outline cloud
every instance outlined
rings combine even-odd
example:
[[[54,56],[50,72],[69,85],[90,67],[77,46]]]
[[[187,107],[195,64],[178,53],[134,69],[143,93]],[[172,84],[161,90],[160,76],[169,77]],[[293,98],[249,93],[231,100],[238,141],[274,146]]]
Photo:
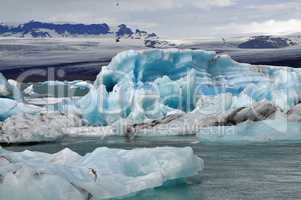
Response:
[[[271,12],[278,12],[285,11],[293,9],[297,9],[300,8],[301,4],[300,0],[299,2],[290,1],[292,2],[283,2],[271,4],[262,4],[250,5],[245,8],[251,9],[258,10],[256,11]]]
[[[178,0],[150,0],[152,1],[146,0],[126,0],[120,1],[116,0],[114,4],[118,9],[123,10],[140,10],[138,11],[145,10],[161,10],[177,8],[177,7],[181,6],[180,1]]]
[[[218,7],[226,7],[234,5],[234,4],[238,2],[235,0],[204,0],[200,1],[194,1],[191,3],[195,6],[199,8],[203,8]]]
[[[26,4],[20,4],[20,0],[1,0],[0,13],[0,22],[11,22],[22,23],[31,20],[62,22],[101,23],[105,22],[112,25],[124,23],[129,25],[133,28],[139,28],[158,33],[160,35],[164,35],[174,37],[191,37],[221,35],[224,36],[243,33],[267,33],[276,34],[284,32],[293,32],[300,31],[301,9],[301,0],[197,0],[75,0],[54,0],[50,1],[44,0],[26,0]]]
[[[54,15],[45,20],[45,21],[52,22],[64,23],[62,22],[71,23],[106,23],[112,25],[118,25],[118,20],[112,17],[102,17],[93,15],[86,13],[66,13],[64,14],[60,14]]]
[[[192,8],[205,9],[213,7],[227,7],[235,4],[237,0],[189,0],[191,1],[183,0],[154,0],[150,1],[142,0],[124,0],[122,1],[117,1],[115,2],[119,2],[120,9],[143,10],[159,10],[180,9],[186,7]]]
[[[238,24],[232,23],[225,26],[218,27],[217,26],[216,31],[224,32],[228,32],[231,31],[232,33],[247,34],[256,34],[254,33],[261,34],[270,34],[274,35],[283,34],[289,34],[299,32],[301,32],[301,20],[297,19],[290,19],[288,20],[269,20],[261,22],[253,22],[245,24]]]
[[[284,34],[297,32],[301,32],[301,20],[295,19],[290,19],[288,20],[279,21],[277,20],[270,20],[262,22],[253,22],[249,24],[241,26],[240,28],[242,33],[246,33],[251,32],[256,33],[263,32],[261,33],[280,34]]]

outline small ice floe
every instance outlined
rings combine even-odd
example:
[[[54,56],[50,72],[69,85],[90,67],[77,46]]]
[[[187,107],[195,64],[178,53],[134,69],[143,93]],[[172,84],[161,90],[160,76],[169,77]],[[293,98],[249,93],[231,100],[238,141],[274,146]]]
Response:
[[[34,98],[49,97],[58,97],[56,98],[64,97],[83,96],[89,92],[89,90],[92,86],[89,82],[85,81],[77,80],[73,81],[48,81],[35,83],[31,84],[26,88],[22,92],[28,97]]]
[[[0,98],[7,98],[14,99],[20,101],[22,99],[22,95],[21,92],[18,87],[18,83],[16,81],[12,80],[8,80],[4,77],[2,73],[0,73]]]
[[[299,123],[286,121],[285,119],[277,119],[275,120],[266,120],[257,122],[247,121],[237,125],[233,126],[221,126],[207,127],[200,129],[197,135],[201,142],[208,142],[229,143],[252,142],[270,142],[274,141],[297,142],[301,142],[301,124]]]
[[[41,112],[37,114],[31,114],[21,113],[11,117],[4,121],[2,125],[0,137],[0,143],[16,143],[37,142],[54,141],[63,137],[64,135],[63,129],[69,127],[77,127],[82,126],[82,120],[78,115],[69,113],[49,112]]]
[[[198,130],[197,135],[201,142],[228,142],[232,143],[247,142],[263,142],[280,141],[301,142],[301,103],[292,108],[287,113],[283,112],[278,108],[267,102],[261,102],[263,103],[258,103],[251,107],[247,108],[240,108],[235,110],[209,125]]]
[[[33,114],[41,112],[43,109],[39,107],[32,105],[23,103],[12,99],[4,98],[0,98],[0,121],[2,121],[8,118],[17,114],[27,113],[28,114]]]
[[[183,179],[198,175],[204,166],[202,159],[195,155],[190,147],[184,148],[163,147],[161,148],[139,149],[127,150],[103,148],[96,149],[91,153],[81,156],[69,149],[65,149],[55,154],[51,154],[27,151],[17,153],[4,150],[0,148],[0,199],[20,200],[27,199],[52,200],[85,200],[89,198],[96,199],[104,199],[119,198],[134,194],[140,191],[163,186],[164,183],[178,179]]]

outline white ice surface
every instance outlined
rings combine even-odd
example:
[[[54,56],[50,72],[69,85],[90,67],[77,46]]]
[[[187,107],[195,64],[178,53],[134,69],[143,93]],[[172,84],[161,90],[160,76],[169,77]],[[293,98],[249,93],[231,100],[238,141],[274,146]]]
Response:
[[[10,152],[0,148],[0,199],[21,200],[25,199],[38,200],[65,200],[69,199],[76,200],[97,199],[107,199],[127,196],[143,190],[159,187],[168,181],[189,177],[196,175],[202,170],[204,165],[202,159],[194,155],[193,151],[190,147],[184,148],[163,147],[158,148],[126,150],[103,148],[96,149],[91,153],[81,156],[69,149],[65,149],[55,154],[49,154],[36,152],[26,151],[18,153],[14,152]]]
[[[79,127],[83,125],[81,118],[77,115],[71,113],[67,114],[55,112],[41,112],[43,113],[33,114],[20,113],[11,117],[4,121],[1,128],[0,141],[2,143],[12,143],[35,142],[54,141],[59,139],[66,135],[63,130],[64,129],[70,127]]]
[[[202,142],[207,142],[230,143],[253,142],[270,142],[274,141],[301,142],[301,123],[288,121],[284,118],[279,118],[272,120],[267,120],[256,122],[247,121],[242,123],[235,126],[218,126],[202,128],[198,131],[197,135],[198,139]]]
[[[27,104],[10,99],[6,98],[0,98],[0,119],[1,121],[6,119],[12,116],[20,113],[24,113],[33,114],[41,112],[43,109],[39,107]]]

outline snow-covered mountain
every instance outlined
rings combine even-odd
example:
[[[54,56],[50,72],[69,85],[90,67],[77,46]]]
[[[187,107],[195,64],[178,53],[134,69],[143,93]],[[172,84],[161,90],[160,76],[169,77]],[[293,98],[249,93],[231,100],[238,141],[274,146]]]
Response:
[[[122,24],[116,27],[110,26],[106,23],[98,24],[72,24],[68,23],[62,24],[50,23],[35,21],[31,21],[26,23],[15,26],[11,26],[4,24],[0,24],[0,36],[5,37],[24,37],[41,38],[64,37],[100,37],[107,36],[126,37],[138,39],[155,38],[158,36],[154,33],[148,33],[139,29],[133,30],[126,25]]]
[[[293,46],[297,45],[298,43],[295,39],[295,38],[283,36],[282,37],[270,36],[255,36],[250,38],[248,38],[250,39],[238,45],[239,48],[256,49],[278,48],[281,48]]]

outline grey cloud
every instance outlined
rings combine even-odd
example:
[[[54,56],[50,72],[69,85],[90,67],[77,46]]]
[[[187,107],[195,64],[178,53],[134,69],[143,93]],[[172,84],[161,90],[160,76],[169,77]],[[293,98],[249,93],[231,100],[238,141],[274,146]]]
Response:
[[[195,37],[200,36],[223,35],[239,34],[241,29],[237,28],[233,29],[233,25],[240,26],[257,23],[256,29],[260,29],[260,25],[264,26],[266,22],[273,20],[283,25],[287,21],[294,19],[301,20],[300,8],[301,2],[298,0],[197,0],[50,0],[26,0],[22,1],[18,0],[0,0],[0,21],[5,22],[24,22],[32,19],[46,21],[74,22],[95,23],[105,22],[112,24],[126,23],[135,28],[137,27],[142,28],[159,33],[161,35],[175,37]],[[287,25],[291,25],[295,23],[287,23]]]

